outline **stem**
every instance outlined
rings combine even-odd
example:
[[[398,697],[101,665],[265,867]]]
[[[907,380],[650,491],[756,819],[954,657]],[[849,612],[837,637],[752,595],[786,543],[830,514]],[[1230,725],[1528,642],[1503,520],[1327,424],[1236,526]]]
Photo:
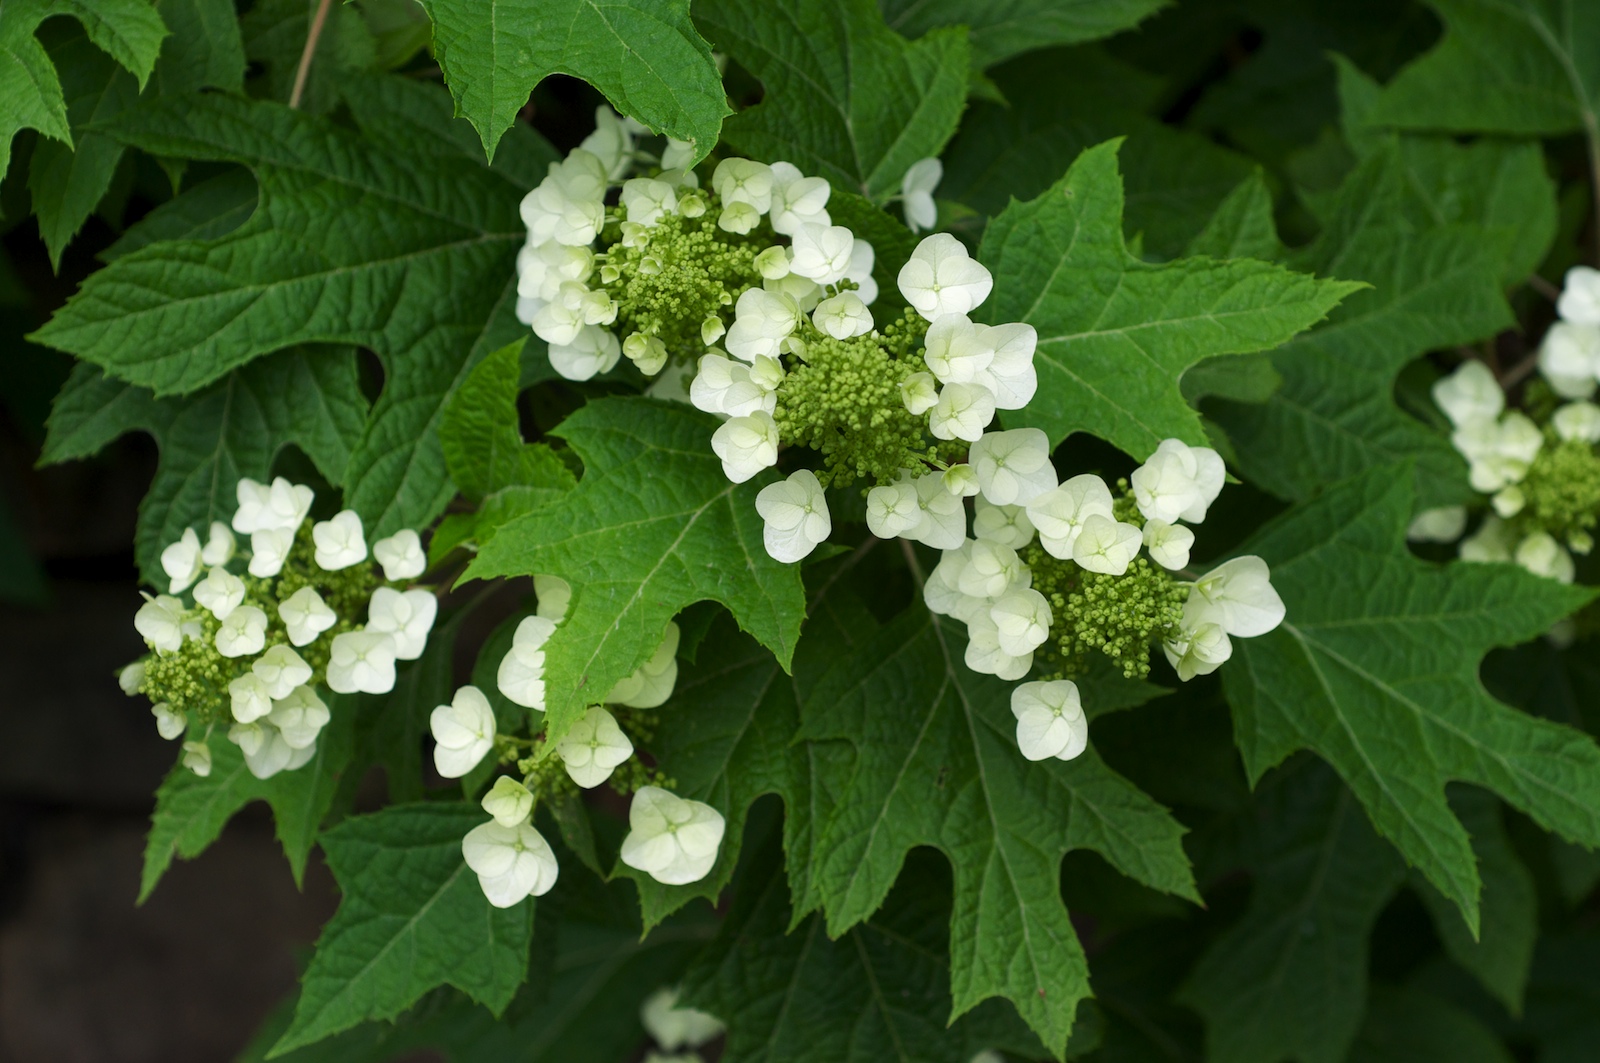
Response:
[[[291,109],[298,108],[307,82],[311,63],[331,5],[331,0],[320,0],[318,8],[313,17],[299,63],[288,105]]]
[[[1537,368],[1539,351],[1535,349],[1504,372],[1500,377],[1500,384],[1504,390],[1509,390],[1531,374]]]
[[[1538,274],[1531,274],[1527,280],[1529,286],[1552,302],[1556,301],[1561,294],[1560,289]]]
[[[899,540],[904,557],[913,576],[919,585],[925,583],[926,577],[919,560],[916,556],[912,542],[903,538]]]

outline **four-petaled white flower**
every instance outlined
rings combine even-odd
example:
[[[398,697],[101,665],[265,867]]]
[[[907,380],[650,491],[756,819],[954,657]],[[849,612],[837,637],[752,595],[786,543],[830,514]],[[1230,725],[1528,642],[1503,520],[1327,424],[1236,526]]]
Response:
[[[1194,583],[1185,606],[1183,625],[1192,630],[1207,622],[1217,623],[1229,636],[1248,638],[1266,634],[1278,626],[1285,616],[1285,605],[1271,584],[1268,566],[1259,556],[1247,555],[1235,558],[1217,567]]]
[[[336,694],[361,692],[378,694],[390,692],[394,687],[396,654],[394,639],[387,633],[363,630],[343,633],[334,637],[330,649],[330,658],[326,670],[326,683]]]
[[[158,734],[163,738],[170,741],[180,737],[187,731],[187,721],[186,717],[173,711],[169,703],[161,702],[152,706],[152,713],[156,721]]]
[[[690,385],[690,401],[697,408],[706,412],[731,417],[742,417],[760,411],[770,414],[774,411],[777,397],[774,390],[763,385],[765,380],[757,378],[751,365],[730,359],[712,350],[700,358],[696,375]],[[757,356],[761,362],[771,361],[763,356]]]
[[[941,550],[959,547],[966,536],[966,513],[962,498],[951,494],[944,486],[941,473],[934,471],[913,480],[922,517],[917,526],[901,536]]]
[[[581,141],[579,147],[595,156],[612,180],[620,178],[627,170],[632,160],[635,123],[631,120],[618,115],[611,107],[601,103],[595,110],[596,129]]]
[[[252,655],[261,652],[265,644],[267,616],[260,608],[250,605],[242,605],[232,611],[226,619],[221,622],[214,641],[217,651],[226,659]]]
[[[1557,394],[1570,399],[1586,399],[1594,393],[1600,372],[1600,326],[1558,320],[1548,329],[1539,349],[1538,362],[1542,374]],[[1478,366],[1477,375],[1488,377],[1498,393],[1499,387],[1490,371],[1479,362],[1469,360],[1454,376],[1459,376],[1471,366]],[[1438,390],[1445,382],[1435,387],[1435,399],[1439,402]]]
[[[712,188],[725,203],[742,203],[750,205],[760,214],[766,213],[771,207],[774,176],[772,169],[766,165],[749,159],[735,157],[726,159],[719,163],[712,175]]]
[[[212,757],[210,749],[205,741],[188,741],[183,744],[183,753],[182,760],[184,767],[196,775],[202,777],[207,777],[211,773],[212,765]]]
[[[228,525],[214,520],[210,525],[207,541],[201,552],[201,559],[206,566],[222,566],[227,564],[235,554],[237,546],[236,539]]]
[[[1135,500],[1144,518],[1173,523],[1181,519],[1193,523],[1203,522],[1209,505],[1217,498],[1225,481],[1226,471],[1220,455],[1210,448],[1188,446],[1175,438],[1162,441],[1153,455],[1129,477]]]
[[[963,313],[942,314],[929,325],[924,340],[924,357],[929,370],[941,383],[982,383],[996,352],[981,331],[984,327],[973,324]]]
[[[527,822],[508,828],[493,819],[467,832],[463,839],[462,849],[465,862],[478,876],[480,887],[492,906],[507,909],[529,896],[541,896],[553,887],[559,875],[559,867],[552,849],[540,833]]]
[[[118,684],[123,693],[128,696],[132,696],[138,693],[145,679],[147,672],[147,665],[145,659],[139,659],[125,666],[118,672]]]
[[[987,611],[978,611],[967,620],[968,641],[964,656],[965,664],[974,671],[992,675],[1009,682],[1024,678],[1032,667],[1033,652],[1017,655],[1007,653],[1000,643],[998,626]]]
[[[993,541],[1019,551],[1033,540],[1035,529],[1022,505],[998,505],[988,502],[981,494],[975,502],[975,513],[973,521],[973,539]]]
[[[1142,542],[1142,530],[1137,526],[1097,514],[1086,518],[1073,546],[1072,561],[1088,571],[1116,576],[1124,574],[1139,550]]]
[[[1216,622],[1203,622],[1193,626],[1184,623],[1173,636],[1163,642],[1163,652],[1181,680],[1187,682],[1196,676],[1210,674],[1231,657],[1231,642],[1226,631]]]
[[[1551,417],[1551,426],[1561,440],[1582,442],[1592,444],[1600,441],[1600,406],[1586,401],[1578,401],[1565,404],[1557,409]]]
[[[434,763],[440,775],[446,778],[460,778],[478,765],[493,747],[497,724],[495,716],[486,696],[476,686],[466,685],[456,691],[450,704],[437,706],[430,715],[430,730],[435,740]]]
[[[1547,532],[1539,531],[1525,537],[1517,546],[1512,557],[1515,563],[1531,573],[1565,583],[1572,583],[1575,577],[1575,566],[1570,554]]]
[[[1416,515],[1408,527],[1406,535],[1408,541],[1449,543],[1457,540],[1464,532],[1468,516],[1466,507],[1461,505],[1429,508]]]
[[[311,747],[331,717],[328,707],[310,686],[298,686],[285,697],[275,700],[268,719],[291,749],[302,750]]]
[[[1063,761],[1074,759],[1088,747],[1088,721],[1082,709],[1078,687],[1069,680],[1022,683],[1011,692],[1011,709],[1017,721],[1017,741],[1023,756],[1031,762],[1054,757]]]
[[[1600,326],[1600,270],[1580,265],[1569,269],[1564,277],[1563,288],[1557,303],[1557,311],[1563,320],[1581,325]]]
[[[796,167],[786,161],[778,161],[771,165],[772,185],[770,224],[775,232],[792,237],[804,225],[830,226],[831,219],[826,207],[831,191],[828,181],[821,177],[807,177]]]
[[[251,671],[262,683],[269,698],[276,700],[288,697],[291,692],[310,681],[313,673],[312,668],[290,647],[280,644],[271,647],[252,663]]]
[[[669,622],[662,640],[650,658],[633,673],[615,685],[604,700],[608,703],[643,709],[659,707],[672,695],[678,672],[677,653],[682,633],[675,622]]]
[[[252,671],[230,681],[228,687],[232,717],[239,723],[251,723],[268,715],[272,709],[272,696],[266,682]]]
[[[258,531],[283,529],[293,533],[308,515],[315,495],[309,486],[292,484],[283,477],[278,477],[268,486],[246,478],[240,480],[236,487],[237,509],[232,519],[233,530],[241,534],[251,534]]]
[[[1023,428],[1006,431],[985,433],[970,449],[968,459],[974,468],[983,497],[996,506],[1026,505],[1057,486],[1057,475],[1051,462],[1048,436],[1038,428]]]
[[[716,430],[711,439],[712,449],[721,460],[725,474],[732,483],[742,483],[776,463],[779,440],[779,429],[772,416],[762,409],[750,414],[731,418]]]
[[[904,298],[920,315],[931,322],[943,314],[967,314],[984,302],[992,289],[993,281],[990,272],[970,256],[959,240],[947,233],[936,233],[922,240],[898,274],[897,283]]]
[[[586,789],[597,787],[609,779],[616,767],[625,762],[633,753],[633,745],[617,724],[615,718],[603,707],[593,706],[572,727],[556,747],[570,778],[579,786]]]
[[[372,549],[373,557],[382,567],[386,580],[397,582],[413,579],[422,575],[426,568],[427,562],[418,533],[410,529],[403,529],[393,535],[375,542]]]
[[[246,588],[242,580],[220,567],[212,567],[207,573],[206,577],[195,584],[193,593],[196,603],[209,611],[219,620],[225,620],[244,600]]]
[[[555,629],[556,620],[543,616],[532,616],[522,619],[514,633],[512,646],[500,663],[497,675],[497,689],[516,705],[544,712],[546,687],[543,677],[545,660],[543,646]]]
[[[991,541],[970,541],[963,545],[967,562],[960,573],[956,587],[964,594],[974,598],[997,599],[1013,586],[1028,586],[1032,576],[1013,549]]]
[[[398,660],[415,660],[422,655],[437,614],[437,598],[430,592],[419,587],[402,592],[388,587],[378,587],[373,591],[369,604],[369,618],[365,629],[390,634],[394,639],[395,655]]]
[[[920,416],[932,409],[938,401],[938,383],[931,373],[918,371],[907,375],[899,385],[902,402],[906,409],[914,416]]]
[[[677,1006],[678,990],[663,986],[646,998],[640,1009],[640,1020],[645,1029],[661,1048],[671,1052],[679,1048],[696,1048],[724,1033],[725,1025],[713,1015],[691,1008]]]
[[[981,489],[977,474],[972,465],[963,462],[952,465],[941,474],[941,481],[948,492],[957,497],[964,498],[977,496]]]
[[[337,514],[331,519],[313,524],[312,536],[315,549],[314,560],[319,567],[328,571],[338,571],[365,560],[368,555],[361,519],[354,511],[346,509]]]
[[[270,528],[251,532],[251,547],[252,555],[247,566],[249,574],[258,578],[270,578],[280,573],[293,546],[295,531],[285,528]]]
[[[1184,525],[1168,523],[1160,520],[1151,519],[1146,521],[1143,531],[1143,543],[1152,560],[1168,570],[1180,570],[1188,565],[1191,551],[1195,538],[1193,531]]]
[[[648,178],[634,178],[623,183],[621,194],[621,204],[626,212],[628,221],[645,225],[653,225],[663,216],[677,212],[678,196],[673,186],[664,181]]]
[[[702,802],[684,799],[658,787],[646,786],[635,792],[630,809],[630,832],[622,842],[621,859],[625,864],[648,874],[657,881],[670,885],[682,885],[701,880],[714,865],[725,829],[725,818],[715,809]]]
[[[819,285],[832,285],[843,279],[850,267],[854,238],[851,230],[842,226],[827,226],[807,224],[799,227],[793,236],[790,251],[790,271]]]
[[[783,480],[764,487],[756,497],[756,509],[764,521],[764,544],[769,555],[780,562],[795,563],[810,555],[817,545],[825,541],[832,530],[831,519],[823,488],[812,470],[800,469]]]
[[[499,776],[480,804],[502,827],[513,828],[528,820],[533,810],[535,802],[533,794],[520,782],[508,776]]]
[[[995,624],[1000,648],[1008,654],[1018,657],[1030,654],[1046,641],[1053,618],[1049,602],[1037,591],[1024,587],[1015,587],[1002,595],[990,609],[990,618]]]
[[[1432,394],[1436,403],[1455,427],[1459,428],[1476,421],[1496,419],[1504,408],[1504,394],[1492,371],[1482,362],[1470,360],[1465,362],[1452,374],[1439,380],[1433,385]]]
[[[556,242],[572,246],[583,246],[593,243],[604,222],[604,197],[609,186],[609,173],[603,161],[592,152],[581,148],[573,150],[563,161],[550,164],[547,177],[525,196],[520,206],[521,217],[529,232],[529,239],[534,243]]]
[[[912,164],[906,172],[902,180],[901,191],[903,210],[906,223],[912,233],[933,228],[937,220],[937,208],[932,194],[942,178],[943,170],[941,161],[936,158],[923,158]]]
[[[868,492],[866,520],[871,533],[879,538],[890,539],[906,535],[918,527],[924,519],[922,509],[918,506],[916,485],[905,480],[893,484],[874,487]]]
[[[782,352],[782,343],[799,327],[802,310],[794,298],[780,291],[776,292],[761,288],[751,288],[741,294],[735,306],[735,318],[724,339],[727,352],[750,363],[759,355],[777,358]]]
[[[585,325],[571,342],[566,344],[551,344],[548,353],[552,365],[564,378],[579,381],[588,380],[601,373],[608,372],[616,366],[622,355],[620,342],[614,333],[602,327]]]
[[[278,605],[279,618],[284,622],[290,642],[295,646],[307,645],[337,623],[337,615],[326,604],[314,588],[307,586],[301,588]]]
[[[980,340],[995,352],[980,382],[994,394],[997,408],[1011,410],[1022,409],[1031,401],[1037,389],[1037,373],[1032,362],[1037,343],[1037,333],[1032,325],[1021,322],[979,327]]]
[[[864,335],[873,329],[873,318],[866,304],[855,291],[847,291],[820,301],[812,314],[812,321],[818,329],[833,338],[842,340]]]
[[[1113,519],[1113,500],[1109,488],[1101,478],[1092,474],[1081,474],[1038,496],[1026,506],[1027,517],[1037,531],[1043,548],[1055,558],[1072,560],[1074,546],[1086,520],[1093,515]]]
[[[982,437],[983,431],[993,419],[996,410],[993,394],[984,387],[974,384],[948,383],[942,388],[937,401],[929,413],[929,430],[937,439],[958,439],[975,443]]]
[[[169,591],[173,595],[181,593],[194,583],[203,569],[202,548],[195,530],[189,527],[183,533],[179,540],[165,547],[160,556],[160,563],[170,582]]]

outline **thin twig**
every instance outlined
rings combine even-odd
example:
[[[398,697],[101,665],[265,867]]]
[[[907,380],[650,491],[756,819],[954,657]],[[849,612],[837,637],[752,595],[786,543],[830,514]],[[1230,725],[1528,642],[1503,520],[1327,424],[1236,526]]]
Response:
[[[869,535],[867,539],[863,542],[835,568],[826,581],[818,586],[808,602],[807,609],[808,615],[836,581],[850,571],[881,541],[875,536]]]
[[[1557,301],[1561,293],[1560,289],[1538,274],[1531,274],[1527,280],[1529,286],[1552,302]]]
[[[1499,380],[1503,390],[1510,390],[1534,372],[1538,365],[1539,351],[1535,349],[1500,375]]]
[[[921,564],[916,555],[913,545],[909,539],[899,539],[901,548],[910,570],[918,585],[922,585],[926,580]]]
[[[291,109],[298,108],[307,82],[311,63],[331,5],[331,0],[321,0],[310,25],[288,104]]]

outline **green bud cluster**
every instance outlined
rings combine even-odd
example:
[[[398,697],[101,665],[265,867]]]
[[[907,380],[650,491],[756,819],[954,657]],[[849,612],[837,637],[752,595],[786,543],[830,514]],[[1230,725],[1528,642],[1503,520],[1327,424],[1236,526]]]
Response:
[[[191,721],[206,724],[231,721],[228,684],[248,671],[249,664],[247,660],[226,658],[215,648],[214,639],[220,624],[210,613],[202,611],[196,622],[202,626],[202,638],[187,638],[176,652],[166,655],[152,655],[147,658],[144,676],[139,689],[154,704],[167,703],[175,713],[188,716]]]
[[[1116,496],[1113,502],[1113,516],[1118,522],[1128,523],[1140,528],[1144,527],[1145,519],[1133,494],[1130,483],[1127,478],[1119,478],[1114,484]]]
[[[1181,621],[1187,588],[1165,571],[1139,556],[1120,577],[1090,572],[1070,561],[1053,557],[1035,541],[1022,551],[1022,558],[1032,572],[1032,587],[1050,603],[1053,619],[1050,635],[1038,652],[1045,678],[1073,678],[1086,674],[1094,654],[1105,655],[1127,678],[1145,678],[1149,675],[1151,646],[1169,636]]]
[[[314,563],[315,547],[311,533],[312,521],[305,521],[300,528],[284,565],[276,577],[260,581],[245,575],[248,597],[271,602],[283,602],[303,587],[311,586],[340,619],[341,623],[318,640],[330,643],[334,634],[360,627],[371,595],[381,582],[371,562],[356,564],[337,571],[325,571]],[[276,608],[267,608],[269,619],[276,621]],[[310,663],[304,649],[299,649],[300,654]],[[258,584],[265,589],[258,595],[255,589]],[[269,624],[269,645],[272,630]]]
[[[677,782],[658,768],[646,765],[637,754],[615,769],[608,784],[619,793],[630,794],[645,786],[654,786],[669,790],[676,790]],[[653,709],[635,709],[618,705],[607,707],[637,750],[648,746],[654,742],[660,730],[660,712]]]
[[[778,390],[774,415],[782,444],[810,447],[822,454],[825,468],[817,473],[822,486],[847,486],[859,477],[877,485],[893,482],[904,469],[959,461],[967,444],[935,440],[927,431],[927,417],[910,414],[901,398],[900,385],[911,373],[927,371],[921,347],[927,323],[908,309],[884,329],[842,341],[828,336],[808,325],[804,330],[805,359],[789,358],[794,363]]]
[[[1515,520],[1528,525],[1523,534],[1541,529],[1583,553],[1592,543],[1592,532],[1600,516],[1600,459],[1591,445],[1580,440],[1562,440],[1548,433],[1545,442],[1520,485],[1526,504]]]
[[[779,240],[764,222],[749,234],[734,234],[717,228],[719,211],[714,194],[704,190],[698,194],[713,204],[696,218],[675,213],[663,216],[627,247],[621,241],[622,210],[612,207],[601,240],[610,244],[597,256],[595,281],[619,307],[614,330],[623,339],[636,332],[661,340],[670,356],[694,359],[706,349],[700,327],[711,316],[731,324],[734,304],[745,290],[762,285],[762,277],[753,264],[756,255]]]

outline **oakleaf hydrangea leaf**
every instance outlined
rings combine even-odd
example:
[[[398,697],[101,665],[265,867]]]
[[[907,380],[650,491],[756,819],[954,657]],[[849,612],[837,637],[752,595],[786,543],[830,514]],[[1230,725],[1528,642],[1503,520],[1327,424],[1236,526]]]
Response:
[[[1321,319],[1359,284],[1315,278],[1248,258],[1222,262],[1197,257],[1154,266],[1128,253],[1122,231],[1122,186],[1116,160],[1119,141],[1112,141],[1085,151],[1063,178],[1034,201],[1014,203],[988,225],[979,256],[995,275],[995,293],[980,314],[993,321],[1025,321],[1037,328],[1039,389],[1032,404],[1006,422],[1041,427],[1056,444],[1073,431],[1088,431],[1142,460],[1166,437],[1200,444],[1207,442],[1197,413],[1185,402],[1178,383],[1184,371],[1204,358],[1273,348]]]
[[[1360,1027],[1366,998],[1369,940],[1379,913],[1405,880],[1404,865],[1368,824],[1355,798],[1331,770],[1315,762],[1292,765],[1258,792],[1246,823],[1246,856],[1253,882],[1250,906],[1240,920],[1213,943],[1188,978],[1179,998],[1206,1018],[1208,1059],[1220,1063],[1275,1063],[1290,1058],[1309,1063],[1341,1063]]]
[[[451,399],[441,420],[440,435],[447,467],[463,495],[475,502],[509,486],[546,486],[552,493],[562,493],[576,484],[572,474],[547,445],[525,443],[519,430],[516,401],[521,370],[521,353],[526,341],[520,340],[498,350],[479,363]]]
[[[655,653],[671,616],[696,601],[711,599],[726,605],[742,627],[789,665],[806,608],[798,566],[779,563],[767,554],[754,498],[772,474],[738,485],[730,484],[708,442],[718,422],[686,406],[652,400],[614,398],[590,401],[554,430],[582,459],[586,470],[576,489],[557,502],[505,524],[467,569],[467,578],[539,574],[561,575],[575,588],[567,616],[546,644],[547,737],[557,741],[583,712]]]
[[[54,403],[41,461],[52,463],[87,457],[128,431],[145,431],[155,438],[160,454],[155,477],[140,509],[135,552],[146,581],[158,586],[164,583],[158,554],[190,527],[203,536],[212,520],[229,521],[238,505],[235,487],[241,477],[266,480],[276,456],[286,444],[299,446],[329,481],[337,484],[361,433],[368,406],[360,388],[354,351],[346,349],[293,349],[258,360],[204,390],[182,397],[156,398],[148,390],[108,377],[91,364],[78,364]]]
[[[1008,684],[966,668],[960,630],[918,605],[829,671],[802,705],[803,739],[845,739],[855,747],[857,767],[847,786],[833,793],[826,820],[818,826],[808,890],[796,907],[822,907],[832,937],[869,918],[882,905],[912,848],[923,844],[944,850],[954,870],[954,897],[950,928],[952,1019],[990,997],[1005,996],[1050,1049],[1059,1054],[1067,1043],[1079,1002],[1090,995],[1087,962],[1060,894],[1060,860],[1070,849],[1093,849],[1121,872],[1163,891],[1198,900],[1180,840],[1183,829],[1164,809],[1108,768],[1092,748],[1074,761],[1026,762],[1017,747]]]
[[[1297,749],[1309,748],[1333,765],[1361,801],[1375,827],[1461,911],[1475,934],[1479,924],[1479,876],[1467,833],[1446,802],[1445,783],[1466,782],[1490,789],[1552,832],[1589,847],[1600,846],[1600,747],[1579,731],[1511,709],[1488,694],[1478,676],[1479,661],[1490,648],[1533,638],[1594,597],[1593,591],[1538,577],[1506,564],[1426,564],[1407,551],[1403,538],[1415,504],[1409,469],[1389,466],[1377,468],[1292,510],[1240,549],[1265,558],[1287,609],[1287,620],[1268,636],[1240,641],[1223,677],[1247,771],[1254,780]]]
[[[721,121],[729,111],[712,53],[690,20],[687,0],[420,0],[433,22],[433,46],[456,103],[457,113],[472,123],[489,158],[537,83],[553,72],[581,77],[599,89],[619,111],[664,134],[695,143],[702,158],[715,146]]]
[[[886,21],[893,30],[913,38],[939,26],[965,25],[970,29],[973,68],[983,70],[1012,56],[1032,49],[1085,42],[1111,36],[1134,26],[1168,4],[1169,0],[880,0]]]
[[[762,81],[766,95],[761,103],[728,119],[722,133],[730,144],[757,159],[790,161],[806,173],[822,175],[835,185],[879,201],[899,191],[903,175],[916,160],[938,155],[955,130],[967,97],[969,50],[963,30],[938,29],[911,43],[888,29],[873,0],[700,0],[695,9],[696,19],[719,50],[728,52]]]
[[[526,977],[534,911],[533,901],[502,909],[492,908],[462,855],[462,837],[486,818],[473,803],[426,803],[390,806],[377,813],[347,819],[321,837],[322,848],[343,896],[338,910],[325,927],[302,981],[302,990],[292,1024],[271,1051],[277,1055],[372,1019],[392,1019],[435,986],[451,984],[499,1015]]]

